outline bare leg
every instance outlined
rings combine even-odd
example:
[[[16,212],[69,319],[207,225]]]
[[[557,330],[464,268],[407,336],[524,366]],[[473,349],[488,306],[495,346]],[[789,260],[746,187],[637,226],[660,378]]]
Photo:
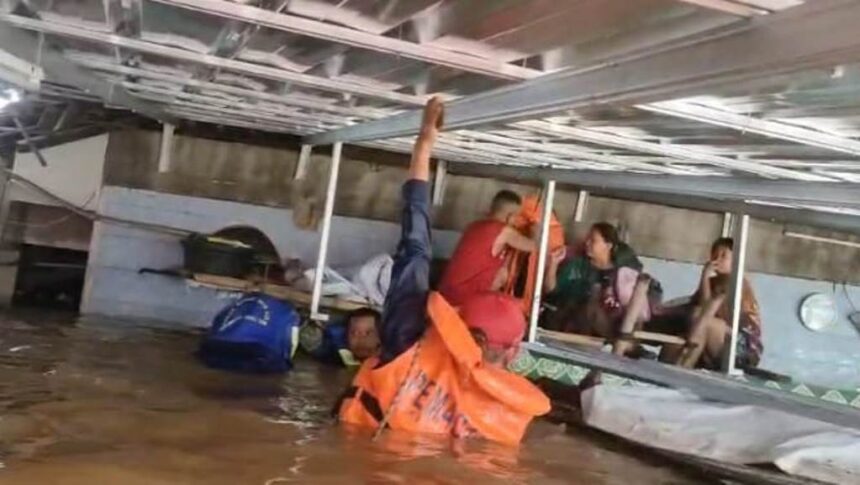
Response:
[[[650,283],[650,278],[643,274],[637,282],[632,296],[621,323],[620,330],[621,339],[617,340],[613,346],[613,353],[617,355],[625,355],[634,344],[628,340],[624,340],[643,324],[641,317],[648,304],[648,291]]]
[[[661,347],[659,358],[659,361],[665,363],[677,363],[683,354],[685,348],[681,345],[669,344],[664,343]]]
[[[696,311],[696,317],[688,335],[688,345],[679,360],[678,364],[684,367],[693,368],[698,362],[705,350],[706,344],[711,344],[715,334],[725,328],[725,322],[715,317],[716,313],[723,302],[724,297],[717,297],[705,303],[704,307]]]
[[[606,338],[611,338],[613,331],[611,323],[603,309],[601,302],[601,290],[599,285],[595,285],[592,289],[584,310],[585,319],[588,323],[588,334]]]
[[[724,319],[714,318],[708,328],[705,345],[705,352],[712,361],[719,362],[722,358],[724,349],[726,345],[727,336],[731,334],[731,328]]]

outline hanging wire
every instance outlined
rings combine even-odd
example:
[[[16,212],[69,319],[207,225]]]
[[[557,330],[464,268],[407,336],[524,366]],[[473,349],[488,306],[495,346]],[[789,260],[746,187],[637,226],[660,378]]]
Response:
[[[25,142],[28,146],[33,152],[40,164],[44,167],[48,165],[46,160],[38,148],[33,142],[24,126],[21,122],[17,115],[13,114],[12,118],[17,128],[21,134]]]
[[[143,222],[100,214],[96,211],[90,210],[69,201],[57,195],[27,178],[8,169],[1,169],[7,176],[9,181],[16,183],[27,189],[38,193],[58,203],[76,214],[91,220],[112,224],[128,226],[165,234],[184,237],[194,233],[192,231],[165,225]]]
[[[55,226],[63,223],[75,216],[77,214],[71,213],[49,221],[40,223],[25,221],[11,220],[7,219],[4,223],[8,224],[30,228],[41,228]],[[95,189],[79,207],[86,207],[94,199],[97,192]]]

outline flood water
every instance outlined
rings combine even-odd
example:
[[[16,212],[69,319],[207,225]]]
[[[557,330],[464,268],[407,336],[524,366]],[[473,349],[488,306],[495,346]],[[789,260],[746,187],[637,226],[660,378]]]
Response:
[[[0,314],[0,484],[192,484],[405,483],[411,485],[428,483],[642,484],[674,484],[703,483],[703,479],[650,459],[636,457],[632,450],[595,439],[592,434],[543,421],[535,423],[524,446],[512,449],[481,442],[455,443],[388,432],[374,443],[366,431],[339,428],[328,415],[336,396],[349,379],[347,372],[302,359],[288,376],[254,377],[223,373],[200,367],[193,356],[197,335],[112,321],[36,312]]]

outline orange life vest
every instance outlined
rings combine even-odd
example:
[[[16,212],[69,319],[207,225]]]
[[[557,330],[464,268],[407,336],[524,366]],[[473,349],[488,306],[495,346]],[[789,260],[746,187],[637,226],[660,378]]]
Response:
[[[527,268],[525,290],[521,300],[527,317],[531,311],[531,304],[535,289],[537,268],[538,252],[528,254],[522,253],[514,253],[508,261],[508,281],[505,287],[505,293],[514,294],[515,286],[523,267]],[[519,231],[525,235],[529,235],[541,225],[542,207],[538,195],[532,195],[524,198],[521,210],[512,225]],[[564,229],[553,213],[550,222],[547,257],[549,258],[552,252],[565,246]]]
[[[455,309],[439,293],[431,293],[428,300],[428,314],[431,325],[418,343],[389,363],[377,368],[378,358],[369,359],[362,365],[340,409],[340,419],[344,422],[377,428],[388,413],[387,425],[393,429],[415,432],[445,434],[461,437],[478,436],[508,444],[516,444],[521,440],[532,418],[547,413],[550,408],[549,400],[540,390],[523,377],[497,367],[484,365],[481,351]]]

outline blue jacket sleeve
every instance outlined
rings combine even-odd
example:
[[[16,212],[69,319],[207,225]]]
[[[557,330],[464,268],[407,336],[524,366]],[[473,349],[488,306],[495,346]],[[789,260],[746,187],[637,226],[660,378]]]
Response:
[[[429,205],[429,182],[410,179],[403,187],[404,207],[402,217],[402,230],[401,237],[394,260],[390,286],[385,301],[382,320],[380,366],[390,362],[417,342],[422,336],[427,327],[426,305],[429,292],[429,275],[432,256]]]

